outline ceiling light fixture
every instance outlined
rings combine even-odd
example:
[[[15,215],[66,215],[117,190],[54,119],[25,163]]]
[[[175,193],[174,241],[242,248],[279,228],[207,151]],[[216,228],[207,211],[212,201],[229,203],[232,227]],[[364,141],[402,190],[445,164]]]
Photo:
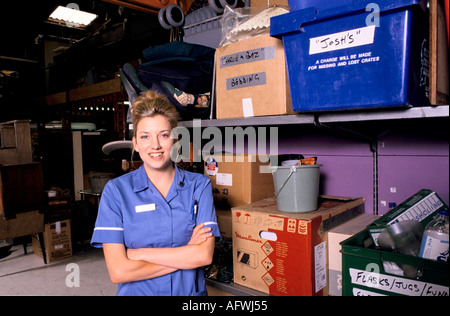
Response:
[[[75,8],[66,7],[58,6],[53,13],[49,16],[49,20],[55,22],[65,22],[67,27],[85,27],[89,25],[93,20],[97,18],[97,15],[79,10]]]

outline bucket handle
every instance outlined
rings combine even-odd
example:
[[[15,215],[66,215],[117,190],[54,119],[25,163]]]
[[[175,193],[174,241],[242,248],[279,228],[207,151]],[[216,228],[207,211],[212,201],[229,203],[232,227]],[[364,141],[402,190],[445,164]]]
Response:
[[[275,195],[275,199],[276,198],[284,187],[285,185],[292,175],[292,174],[296,172],[297,170],[296,166],[291,166],[290,171],[290,173],[286,179],[282,184],[278,190]]]

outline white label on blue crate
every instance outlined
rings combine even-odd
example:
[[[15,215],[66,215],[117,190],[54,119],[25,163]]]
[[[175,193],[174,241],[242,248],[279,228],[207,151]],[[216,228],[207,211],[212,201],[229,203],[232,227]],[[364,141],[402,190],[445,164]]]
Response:
[[[266,74],[265,72],[261,72],[259,73],[249,74],[231,78],[226,79],[226,89],[229,90],[256,86],[261,85],[265,85],[266,83]]]
[[[220,57],[220,68],[224,68],[226,67],[258,61],[266,60],[275,58],[275,46],[269,46],[267,47],[263,47],[245,51],[235,53]]]
[[[357,285],[392,293],[410,296],[449,296],[449,287],[405,278],[391,275],[386,275],[374,272],[350,268],[349,271],[351,278],[351,283]]]
[[[360,28],[337,33],[322,36],[313,38],[310,39],[310,45],[309,54],[311,55],[338,50],[372,44],[374,43],[375,25],[371,25],[369,26]]]

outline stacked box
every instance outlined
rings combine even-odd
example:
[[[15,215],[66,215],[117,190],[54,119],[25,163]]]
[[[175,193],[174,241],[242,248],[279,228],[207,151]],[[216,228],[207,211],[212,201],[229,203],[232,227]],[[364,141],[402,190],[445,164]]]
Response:
[[[246,204],[266,198],[274,195],[274,187],[272,174],[268,168],[269,162],[267,155],[247,154],[228,154],[226,155],[217,155],[211,156],[205,159],[205,165],[204,174],[210,178],[212,185],[214,200],[216,208],[227,210],[242,204]]]
[[[363,230],[371,223],[380,217],[377,215],[367,214],[363,214],[333,229],[328,232],[328,250],[329,264],[328,268],[329,282],[329,294],[335,296],[342,296],[342,259],[340,243]]]
[[[57,221],[59,222],[49,223],[45,224],[45,229],[43,235],[44,241],[44,245],[46,257],[47,262],[50,262],[71,257],[72,255],[72,246],[71,229],[70,220]],[[42,258],[42,252],[38,238],[34,235],[32,239],[33,252]]]
[[[321,198],[318,210],[310,213],[285,213],[278,210],[275,198],[270,198],[246,205],[232,208],[233,257],[234,282],[241,285],[269,294],[283,296],[287,295],[316,296],[327,295],[327,251],[326,232],[344,222],[364,213],[364,199],[325,196]]]
[[[217,119],[275,115],[293,113],[291,104],[283,44],[281,40],[271,37],[267,34],[240,41],[218,48],[216,54],[216,77]]]

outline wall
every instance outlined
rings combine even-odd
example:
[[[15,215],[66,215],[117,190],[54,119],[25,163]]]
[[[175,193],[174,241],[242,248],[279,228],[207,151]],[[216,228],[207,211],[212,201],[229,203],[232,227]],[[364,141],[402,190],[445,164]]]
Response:
[[[320,187],[319,194],[353,197],[362,197],[366,198],[365,207],[367,213],[372,213],[374,209],[373,188],[373,156],[369,144],[358,140],[351,139],[335,133],[315,127],[302,127],[290,126],[289,128],[281,130],[279,137],[279,154],[298,153],[302,154],[306,157],[318,157],[317,163],[322,164],[321,170]]]
[[[436,119],[436,120],[419,121],[409,122],[411,124],[399,124],[380,136],[378,141],[379,155],[378,161],[379,173],[379,206],[380,215],[384,213],[389,209],[389,203],[393,202],[398,204],[416,192],[423,188],[434,190],[448,205],[449,201],[449,149],[448,122]]]

